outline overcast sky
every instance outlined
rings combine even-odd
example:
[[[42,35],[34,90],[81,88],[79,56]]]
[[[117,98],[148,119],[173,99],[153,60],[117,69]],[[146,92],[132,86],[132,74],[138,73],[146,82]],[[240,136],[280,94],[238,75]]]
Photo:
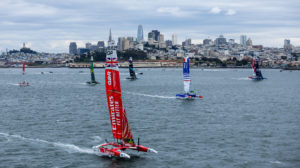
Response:
[[[165,35],[165,40],[170,39],[172,34],[177,34],[179,42],[191,37],[194,43],[201,43],[204,38],[210,38],[214,39],[222,34],[228,39],[232,38],[239,42],[239,35],[244,34],[251,38],[254,44],[260,44],[271,47],[282,47],[284,38],[290,39],[293,46],[300,46],[300,0],[294,0],[214,0],[107,0],[0,0],[0,50],[4,52],[6,48],[11,49],[19,49],[24,41],[25,43],[34,50],[41,52],[68,52],[68,46],[71,41],[76,41],[79,47],[83,47],[86,42],[96,43],[98,41],[103,40],[107,41],[108,37],[109,28],[111,28],[115,40],[120,36],[136,36],[137,32],[137,28],[139,24],[143,25],[145,40],[149,31],[156,29]]]

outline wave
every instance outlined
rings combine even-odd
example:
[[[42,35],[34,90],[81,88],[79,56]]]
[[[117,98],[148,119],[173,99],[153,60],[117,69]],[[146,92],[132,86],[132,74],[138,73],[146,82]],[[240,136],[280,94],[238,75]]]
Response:
[[[281,162],[276,160],[274,161],[270,161],[270,163],[277,164],[284,164]]]
[[[124,92],[127,93],[134,95],[143,96],[156,98],[171,99],[176,99],[175,95],[173,98],[173,96],[171,97],[172,96],[167,96],[153,95],[146,94],[140,93],[128,92]]]
[[[203,71],[212,72],[224,72],[229,70],[223,69],[202,69]]]
[[[21,139],[21,140],[35,142],[42,143],[54,146],[64,150],[70,153],[82,153],[91,154],[95,154],[93,150],[88,148],[84,148],[76,146],[77,145],[63,143],[59,142],[52,142],[44,140],[39,139],[27,138],[20,135],[16,135],[4,133],[0,133],[0,135],[1,135],[8,139],[12,138]]]

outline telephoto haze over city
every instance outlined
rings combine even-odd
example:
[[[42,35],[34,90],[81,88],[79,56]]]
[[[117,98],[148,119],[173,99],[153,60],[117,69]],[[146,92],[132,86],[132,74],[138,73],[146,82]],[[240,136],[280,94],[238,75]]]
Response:
[[[49,1],[29,0],[0,0],[0,7],[0,158],[0,167],[144,167],[148,168],[157,167],[263,167],[267,168],[280,167],[300,167],[300,102],[300,21],[300,0],[225,0],[221,1],[187,0],[113,0],[53,0]]]

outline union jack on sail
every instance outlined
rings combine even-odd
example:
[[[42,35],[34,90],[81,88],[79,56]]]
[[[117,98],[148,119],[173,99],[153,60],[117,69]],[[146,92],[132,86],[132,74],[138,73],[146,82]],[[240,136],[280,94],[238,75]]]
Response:
[[[118,63],[117,58],[113,58],[110,57],[106,58],[106,62],[105,67],[118,67]]]

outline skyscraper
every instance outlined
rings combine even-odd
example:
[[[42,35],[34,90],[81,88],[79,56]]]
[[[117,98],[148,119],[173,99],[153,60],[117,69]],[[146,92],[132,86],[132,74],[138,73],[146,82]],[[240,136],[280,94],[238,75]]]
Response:
[[[158,40],[160,43],[164,43],[164,35],[162,34],[160,34]]]
[[[112,42],[112,39],[111,28],[109,34],[109,38],[108,42]]]
[[[203,41],[203,45],[211,45],[212,44],[212,40],[210,39],[204,39]]]
[[[143,30],[143,29],[142,25],[138,25],[137,38],[137,42],[140,43],[144,41]]]
[[[104,48],[105,46],[105,45],[104,41],[98,41],[97,45],[99,49],[99,47],[100,47]]]
[[[86,43],[86,48],[89,49],[91,48],[92,44],[89,42]]]
[[[284,50],[287,51],[291,51],[292,50],[292,46],[289,39],[285,39],[284,42]]]
[[[232,45],[234,45],[235,44],[235,40],[233,39],[229,39],[228,43]]]
[[[240,38],[240,45],[244,46],[245,47],[246,46],[247,36],[245,35],[241,35]]]
[[[122,49],[125,50],[129,49],[130,47],[130,41],[128,39],[124,38],[123,40],[122,38]]]
[[[226,38],[222,35],[220,35],[217,39],[216,37],[215,43],[217,46],[224,45],[228,42],[227,41]]]
[[[160,33],[158,30],[152,30],[152,31],[148,33],[148,40],[151,38],[156,41],[159,41],[159,37]]]
[[[76,42],[70,42],[69,49],[69,54],[77,54],[77,46]]]
[[[166,40],[165,42],[167,47],[172,47],[172,41],[170,40]]]
[[[285,39],[284,42],[284,46],[290,45],[290,40],[289,39]]]
[[[148,42],[150,38],[151,39],[154,40],[154,38],[155,34],[153,32],[149,32],[148,35]]]
[[[173,45],[177,45],[177,35],[176,34],[172,34],[172,43]]]
[[[181,45],[186,46],[191,46],[192,42],[191,43],[192,40],[191,39],[187,39],[181,43],[183,44]]]

